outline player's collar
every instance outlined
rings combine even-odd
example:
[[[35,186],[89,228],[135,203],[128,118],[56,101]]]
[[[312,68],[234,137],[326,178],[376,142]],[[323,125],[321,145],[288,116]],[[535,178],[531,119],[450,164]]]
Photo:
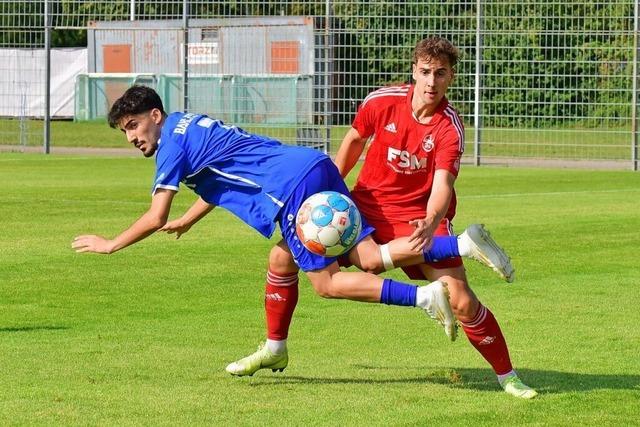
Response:
[[[448,100],[446,95],[445,95],[434,111],[432,119],[429,123],[429,126],[433,124],[437,121],[449,104]],[[406,105],[411,114],[413,121],[414,119],[417,123],[421,123],[416,116],[413,110],[412,101],[414,89],[414,85],[411,83],[406,99]]]

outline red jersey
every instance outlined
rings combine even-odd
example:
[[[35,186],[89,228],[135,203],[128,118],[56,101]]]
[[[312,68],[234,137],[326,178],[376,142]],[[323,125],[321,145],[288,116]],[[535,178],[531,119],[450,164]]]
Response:
[[[414,116],[411,105],[413,90],[412,84],[382,88],[370,93],[360,106],[352,125],[364,139],[373,135],[366,156],[365,161],[352,193],[354,200],[364,216],[373,223],[380,220],[402,222],[425,217],[427,203],[431,193],[435,169],[445,169],[457,177],[464,146],[464,130],[461,119],[446,98],[442,99],[429,124],[422,124]],[[452,219],[455,214],[456,200],[454,193],[445,218]]]

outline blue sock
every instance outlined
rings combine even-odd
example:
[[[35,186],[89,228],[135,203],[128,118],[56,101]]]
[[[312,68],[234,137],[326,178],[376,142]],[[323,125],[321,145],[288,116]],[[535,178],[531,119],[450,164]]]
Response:
[[[380,298],[380,302],[388,305],[411,306],[415,306],[416,301],[417,287],[415,286],[395,281],[391,279],[384,279]]]
[[[424,259],[428,262],[434,262],[449,258],[460,256],[458,248],[457,237],[455,236],[434,236],[432,242],[432,246],[428,249],[423,250]]]

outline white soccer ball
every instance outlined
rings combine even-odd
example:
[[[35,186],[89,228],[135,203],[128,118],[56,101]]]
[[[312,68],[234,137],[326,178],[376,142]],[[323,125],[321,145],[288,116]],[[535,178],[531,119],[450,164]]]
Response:
[[[332,191],[324,191],[313,195],[306,199],[299,209],[296,218],[296,230],[298,238],[308,250],[315,254],[330,257],[338,256],[348,251],[354,244],[361,231],[362,225],[360,213],[351,199],[343,194]]]

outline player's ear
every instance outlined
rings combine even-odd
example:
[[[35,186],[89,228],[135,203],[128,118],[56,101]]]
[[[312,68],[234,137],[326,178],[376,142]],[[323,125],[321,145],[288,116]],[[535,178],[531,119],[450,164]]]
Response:
[[[157,108],[153,108],[150,113],[150,115],[155,124],[160,124],[162,121],[163,116],[161,111]]]

